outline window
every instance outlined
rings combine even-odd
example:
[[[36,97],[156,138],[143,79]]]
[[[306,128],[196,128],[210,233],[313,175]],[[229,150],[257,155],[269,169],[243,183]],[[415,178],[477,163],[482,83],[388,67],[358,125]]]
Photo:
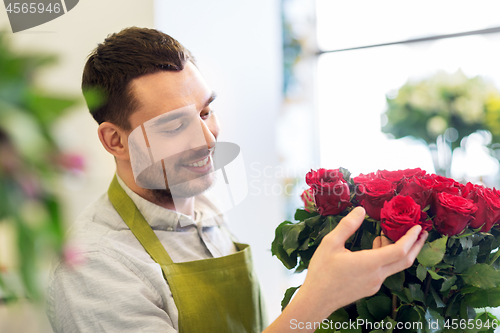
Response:
[[[327,168],[345,167],[355,174],[384,169],[392,170],[413,167],[420,167],[434,173],[431,154],[425,143],[407,138],[392,140],[380,130],[384,121],[383,114],[386,108],[386,95],[390,96],[409,80],[424,79],[441,70],[451,73],[461,70],[467,77],[482,76],[490,80],[500,89],[500,18],[494,14],[500,12],[500,3],[496,1],[434,1],[404,2],[395,0],[373,1],[343,1],[317,0],[317,31],[318,43],[322,51],[335,51],[322,53],[318,58],[317,70],[320,164]],[[488,156],[469,156],[465,154],[454,154],[451,176],[460,178],[465,175],[471,177],[480,173],[494,177],[498,172],[498,161]],[[459,33],[473,31],[470,35],[408,43],[398,43],[406,40]],[[476,31],[489,28],[481,34]]]

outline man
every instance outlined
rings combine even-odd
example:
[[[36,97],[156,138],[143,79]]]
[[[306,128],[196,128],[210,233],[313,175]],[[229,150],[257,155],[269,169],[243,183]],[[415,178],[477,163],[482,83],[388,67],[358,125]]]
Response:
[[[81,251],[84,260],[78,266],[63,262],[56,265],[50,280],[48,296],[48,315],[55,332],[258,332],[265,328],[258,285],[252,269],[248,246],[234,242],[216,208],[201,194],[214,183],[212,162],[219,149],[216,142],[221,127],[210,105],[215,96],[196,67],[192,56],[182,45],[168,35],[152,29],[129,28],[110,36],[90,55],[84,70],[82,86],[91,113],[99,124],[98,133],[102,145],[116,160],[116,173],[108,192],[85,210],[73,226],[74,243]],[[352,253],[344,248],[344,243],[360,225],[365,215],[363,208],[355,208],[322,242],[311,261],[305,282],[282,314],[264,332],[292,332],[291,321],[302,322],[320,321],[337,309],[363,297],[374,294],[386,277],[410,266],[423,245],[427,234],[418,239],[420,227],[415,227],[396,243],[389,245],[377,238],[373,250]],[[104,98],[96,104],[95,94]]]

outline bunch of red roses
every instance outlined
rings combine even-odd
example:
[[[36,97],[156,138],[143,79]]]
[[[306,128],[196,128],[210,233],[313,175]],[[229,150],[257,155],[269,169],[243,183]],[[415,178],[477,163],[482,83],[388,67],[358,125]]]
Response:
[[[492,332],[500,323],[485,307],[500,307],[500,191],[469,183],[464,185],[449,178],[427,173],[419,168],[394,171],[380,171],[352,178],[348,169],[340,168],[334,170],[320,169],[306,174],[306,182],[310,187],[301,194],[305,209],[298,208],[293,217],[296,222],[284,221],[277,227],[271,247],[272,253],[288,268],[300,272],[307,269],[312,257],[326,235],[337,227],[341,220],[356,206],[363,206],[367,214],[359,229],[346,241],[345,248],[351,251],[371,250],[374,239],[382,232],[395,242],[414,225],[421,225],[429,234],[425,244],[411,267],[386,279],[378,292],[373,296],[362,299],[333,313],[329,319],[338,323],[356,322],[362,320],[367,324],[355,331],[340,329],[340,332],[382,332],[371,327],[375,323],[420,322],[424,329],[409,329],[404,332],[461,333]],[[281,307],[286,306],[299,286],[290,288],[285,293]],[[427,326],[430,321],[436,323],[436,327]],[[385,330],[384,332],[403,332],[400,330]]]
[[[369,217],[381,222],[381,227],[385,235],[395,242],[415,225],[421,225],[423,230],[429,230],[433,227],[441,234],[450,236],[459,234],[469,227],[478,231],[487,232],[494,226],[500,223],[500,191],[469,183],[464,185],[452,179],[433,174],[428,174],[419,168],[394,171],[381,170],[352,178],[343,174],[339,169],[329,170],[325,169],[311,170],[306,176],[306,183],[311,187],[303,192],[302,197],[306,212],[317,212],[324,216],[341,214],[348,207],[360,205],[364,207]]]

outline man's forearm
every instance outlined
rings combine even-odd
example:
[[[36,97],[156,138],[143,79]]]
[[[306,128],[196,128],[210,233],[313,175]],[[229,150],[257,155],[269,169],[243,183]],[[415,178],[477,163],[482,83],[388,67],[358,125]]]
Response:
[[[342,306],[340,305],[332,307],[334,308],[327,307],[320,301],[325,298],[325,295],[314,296],[313,294],[309,293],[307,287],[302,286],[297,292],[297,293],[281,314],[263,333],[275,333],[294,332],[299,333],[314,332],[314,323],[320,323],[332,313]]]

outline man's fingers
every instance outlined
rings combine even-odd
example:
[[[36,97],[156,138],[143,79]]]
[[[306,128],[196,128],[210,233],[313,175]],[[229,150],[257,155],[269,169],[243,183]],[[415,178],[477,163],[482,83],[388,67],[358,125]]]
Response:
[[[382,247],[395,243],[386,236],[382,233],[381,238],[381,243]]]
[[[424,231],[421,236],[414,244],[405,257],[398,261],[392,263],[384,267],[384,269],[388,277],[411,266],[415,260],[423,246],[428,236],[428,232]]]
[[[405,258],[417,240],[421,230],[421,226],[414,226],[402,237],[395,243],[377,249],[374,255],[378,259],[380,263],[387,265]]]
[[[365,211],[363,207],[357,206],[359,207],[354,208],[350,213],[341,220],[336,228],[329,234],[325,238],[335,247],[344,247],[345,243],[352,234],[359,228],[363,221],[365,217]]]
[[[376,237],[373,242],[372,248],[375,249],[389,245],[394,243],[389,239],[389,238],[385,236],[383,232],[382,231],[381,236]]]
[[[374,240],[373,242],[372,249],[376,249],[382,247],[382,238],[384,237],[380,236],[377,236]]]

